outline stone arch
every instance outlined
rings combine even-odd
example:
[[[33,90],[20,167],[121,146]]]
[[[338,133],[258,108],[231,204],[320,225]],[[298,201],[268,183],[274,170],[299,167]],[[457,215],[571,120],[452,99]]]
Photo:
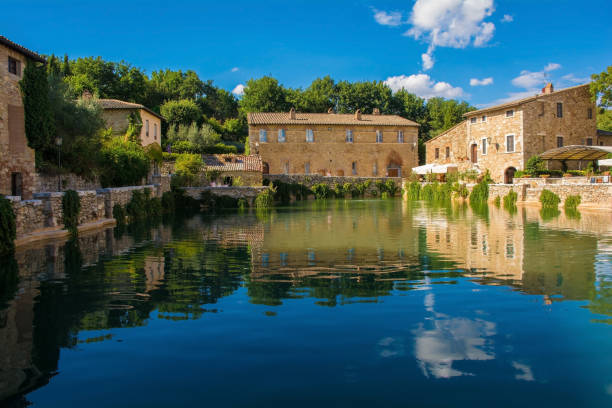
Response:
[[[267,162],[263,162],[262,165],[262,173],[265,174],[269,174],[269,164]]]
[[[511,167],[506,168],[506,169],[504,172],[504,183],[507,184],[512,184],[513,182],[514,175],[517,170],[516,168],[511,166]]]

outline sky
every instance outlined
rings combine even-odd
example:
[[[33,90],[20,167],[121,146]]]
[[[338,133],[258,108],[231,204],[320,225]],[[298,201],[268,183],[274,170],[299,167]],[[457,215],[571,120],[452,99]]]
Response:
[[[336,80],[360,81],[371,80],[385,81],[394,91],[403,88],[425,98],[437,96],[465,100],[478,107],[535,94],[550,80],[557,89],[588,82],[590,74],[602,72],[612,61],[612,0],[412,0],[394,1],[378,0],[206,1],[25,0],[1,1],[0,34],[41,54],[67,54],[71,57],[98,56],[114,61],[124,60],[150,73],[160,69],[193,69],[203,79],[212,79],[216,85],[238,94],[249,79],[271,74],[287,87],[307,87],[313,79],[329,75]]]

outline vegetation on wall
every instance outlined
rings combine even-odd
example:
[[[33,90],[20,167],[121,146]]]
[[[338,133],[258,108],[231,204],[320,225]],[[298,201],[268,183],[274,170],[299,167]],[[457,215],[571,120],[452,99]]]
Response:
[[[65,228],[70,232],[72,236],[76,236],[78,231],[79,216],[81,209],[80,197],[76,191],[72,190],[67,190],[64,194],[62,198],[63,222]]]
[[[489,184],[485,181],[481,181],[474,186],[471,193],[469,197],[470,203],[477,204],[482,204],[487,203],[488,198],[489,194]]]
[[[557,209],[560,202],[561,201],[558,195],[547,189],[543,189],[540,196],[540,201],[542,205],[543,208],[552,208]]]
[[[172,178],[172,184],[176,187],[181,187],[190,186],[196,183],[199,178],[201,172],[205,171],[205,165],[200,155],[194,154],[182,154],[177,157],[175,164],[175,173]]]
[[[143,179],[147,176],[150,164],[150,160],[144,148],[138,143],[124,140],[118,137],[116,137],[106,141],[100,151],[100,160],[104,165],[104,169],[100,175],[100,181],[103,187],[115,187],[122,186],[139,185]]]
[[[518,195],[514,190],[510,190],[507,195],[504,196],[503,201],[503,205],[504,209],[511,213],[515,213],[517,209],[516,210],[516,205],[518,197]]]
[[[6,199],[4,196],[0,195],[0,256],[4,256],[13,252],[14,248],[14,241],[16,237],[16,221],[14,212],[10,200]]]
[[[564,203],[564,208],[566,211],[569,210],[576,210],[578,205],[581,203],[581,196],[577,195],[571,195],[566,198],[566,199]]]
[[[255,207],[260,210],[263,209],[268,209],[274,206],[274,188],[269,188],[259,193],[255,199]]]

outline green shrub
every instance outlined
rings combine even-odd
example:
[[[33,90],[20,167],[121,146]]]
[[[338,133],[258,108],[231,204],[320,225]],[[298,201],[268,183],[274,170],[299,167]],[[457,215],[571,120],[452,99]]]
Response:
[[[349,194],[353,195],[354,188],[352,183],[348,182],[347,182],[342,185],[343,195],[345,195]]]
[[[585,171],[581,170],[568,170],[567,173],[571,174],[573,176],[584,176],[586,175]]]
[[[14,241],[16,237],[16,221],[14,212],[10,200],[6,199],[4,196],[0,195],[0,256],[12,253],[14,249]]]
[[[576,210],[578,205],[581,203],[581,196],[577,195],[571,195],[566,198],[566,199],[564,203],[564,208],[566,211],[571,210]]]
[[[437,183],[429,183],[423,186],[420,191],[420,199],[426,201],[434,201],[435,199],[437,188],[437,184],[439,183],[435,182]]]
[[[246,210],[244,209],[248,208],[248,202],[244,198],[240,198],[238,201],[238,208],[241,210]]]
[[[67,190],[64,194],[62,198],[63,222],[65,227],[73,236],[77,234],[78,220],[81,208],[80,198],[77,192],[73,190]]]
[[[386,185],[384,181],[382,180],[376,180],[375,183],[375,185],[377,189],[379,194],[382,195],[382,193],[386,192]]]
[[[381,194],[381,199],[389,199],[391,196],[389,192],[385,191]]]
[[[172,178],[172,182],[174,186],[179,187],[190,186],[196,183],[199,177],[199,173],[204,169],[204,163],[201,156],[197,154],[182,154],[177,157],[175,164],[175,173]]]
[[[331,197],[333,191],[332,190],[327,184],[323,183],[319,183],[312,186],[311,189],[317,200],[326,199]]]
[[[468,197],[469,195],[469,191],[466,185],[458,182],[454,182],[452,190],[456,193],[457,196],[464,199]]]
[[[510,190],[506,196],[504,196],[503,202],[505,210],[506,209],[510,209],[516,206],[517,198],[518,200],[518,195],[514,190]]]
[[[498,197],[497,195],[493,201],[493,204],[498,208],[500,207],[501,203],[501,198],[498,194]]]
[[[539,175],[541,171],[545,170],[545,164],[543,160],[537,155],[530,157],[527,162],[525,166],[525,172],[532,175]]]
[[[101,160],[100,164],[102,169],[100,176],[100,181],[103,187],[114,187],[135,185],[139,185],[142,179],[148,175],[150,161],[145,151],[141,145],[134,142],[124,141],[119,138],[113,138],[103,146],[100,152]]]
[[[534,177],[532,174],[526,171],[522,170],[517,170],[514,175],[514,178],[521,178],[525,176]]]
[[[118,203],[116,203],[113,207],[113,217],[116,221],[117,225],[117,227],[121,228],[125,226],[126,222],[126,212],[123,206]]]
[[[412,200],[417,200],[420,198],[421,190],[421,186],[420,182],[416,181],[413,181],[408,184],[407,193],[406,191],[407,199]]]
[[[183,189],[179,188],[173,188],[172,192],[174,200],[175,208],[177,213],[181,212],[188,212],[199,211],[201,206],[200,201],[199,201],[192,197],[187,195]]]
[[[541,191],[540,200],[543,208],[553,208],[557,209],[559,204],[560,204],[560,200],[559,196],[549,190],[545,189]]]
[[[400,189],[396,183],[392,180],[387,180],[385,183],[385,191],[391,196],[389,197],[394,197]]]
[[[161,202],[163,213],[167,214],[171,214],[175,212],[175,201],[174,192],[172,191],[168,191],[162,194]]]
[[[147,219],[147,204],[145,195],[142,191],[138,190],[133,190],[131,199],[126,206],[126,212],[129,218],[129,223],[136,223],[141,222]]]
[[[154,197],[149,200],[148,205],[148,215],[150,219],[156,219],[160,217],[163,213],[163,207],[160,198]]]
[[[483,180],[475,185],[472,190],[471,195],[470,193],[469,199],[471,203],[486,203],[488,199],[489,193],[489,188],[488,183]]]
[[[255,206],[258,210],[272,208],[274,204],[274,193],[273,189],[266,189],[258,194],[255,200]]]
[[[540,214],[543,220],[545,221],[558,217],[560,214],[560,210],[559,212],[558,208],[552,207],[542,207],[541,211],[540,209]]]

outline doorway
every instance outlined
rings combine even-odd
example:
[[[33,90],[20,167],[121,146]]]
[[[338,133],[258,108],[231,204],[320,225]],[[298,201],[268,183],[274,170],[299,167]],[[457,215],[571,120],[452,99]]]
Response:
[[[471,147],[471,162],[473,163],[477,163],[478,157],[478,148],[477,144],[472,144]]]
[[[505,184],[511,184],[513,183],[513,179],[516,171],[516,168],[512,167],[510,167],[506,169],[504,175],[504,180]]]
[[[20,173],[12,173],[11,176],[11,195],[14,196],[22,196],[23,192],[22,174]]]

